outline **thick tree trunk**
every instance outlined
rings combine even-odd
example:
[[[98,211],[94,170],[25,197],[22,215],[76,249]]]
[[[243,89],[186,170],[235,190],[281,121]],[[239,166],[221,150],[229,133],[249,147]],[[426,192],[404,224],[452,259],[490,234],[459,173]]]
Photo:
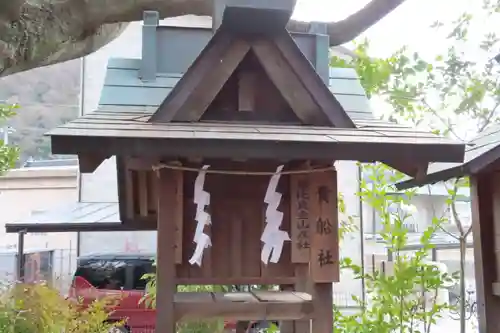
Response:
[[[162,18],[186,15],[212,15],[212,0],[36,0],[0,0],[0,77],[38,67],[49,65],[80,57],[92,53],[118,36],[126,26],[126,22],[141,20],[143,10],[154,10],[159,12]],[[332,46],[343,44],[352,40],[400,5],[406,0],[373,0],[366,6],[342,21],[329,23],[328,32]],[[289,31],[309,31],[309,23],[293,21],[289,25]]]

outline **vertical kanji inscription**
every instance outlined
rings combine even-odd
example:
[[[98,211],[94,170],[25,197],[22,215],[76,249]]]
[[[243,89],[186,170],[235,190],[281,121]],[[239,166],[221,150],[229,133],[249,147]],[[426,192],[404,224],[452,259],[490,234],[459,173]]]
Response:
[[[337,177],[335,169],[329,171],[314,173],[310,174],[310,194],[311,196],[309,214],[311,223],[310,238],[311,242],[310,257],[310,270],[313,281],[317,283],[322,283],[337,282],[339,279],[339,247],[338,230]]]
[[[310,187],[309,174],[301,174],[299,175],[291,175],[291,202],[290,206],[291,210],[291,221],[292,255],[292,262],[297,263],[308,263],[310,255],[310,232],[311,228],[310,211],[310,202],[311,198]]]

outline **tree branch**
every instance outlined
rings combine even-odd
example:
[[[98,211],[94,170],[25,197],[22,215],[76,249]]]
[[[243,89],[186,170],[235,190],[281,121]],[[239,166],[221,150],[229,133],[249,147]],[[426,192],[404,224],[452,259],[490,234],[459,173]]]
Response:
[[[460,236],[462,238],[466,237],[466,231],[463,226],[463,224],[457,211],[455,205],[458,193],[459,188],[458,187],[459,182],[461,178],[459,177],[454,180],[454,184],[452,192],[450,209],[458,230],[459,230]]]
[[[450,122],[450,119],[446,119],[440,115],[438,111],[437,111],[432,107],[430,105],[424,97],[421,101],[434,116],[440,120],[442,124],[446,126],[446,130],[447,130],[453,135],[454,135],[457,140],[464,141],[454,130],[453,127]]]
[[[487,117],[485,117],[483,124],[479,127],[478,132],[479,133],[480,133],[485,130],[488,125],[490,125],[491,122],[493,118],[496,114],[497,109],[500,107],[500,101],[498,101],[490,112]]]
[[[107,0],[105,5],[102,4],[103,0],[88,0],[86,5],[87,9],[86,17],[89,18],[90,25],[99,25],[111,23],[135,21],[142,19],[142,12],[145,10],[154,10],[159,12],[161,18],[187,15],[212,16],[213,1],[205,0]],[[406,0],[371,0],[367,5],[358,11],[341,21],[329,23],[327,30],[330,40],[331,46],[335,46],[349,42],[365,31],[402,4]],[[308,32],[310,27],[310,23],[298,21],[291,21],[288,26],[289,31],[300,32]],[[105,12],[101,8],[106,8]]]
[[[15,21],[0,16],[0,30],[4,30],[0,35],[0,77],[38,67],[49,65],[81,57],[97,50],[115,38],[121,33],[128,22],[141,20],[144,10],[158,11],[161,18],[177,17],[187,15],[212,16],[212,0],[61,0],[57,1],[47,0],[28,1],[18,0],[0,0],[0,14],[3,10],[8,17],[18,17]],[[359,35],[404,2],[406,0],[372,0],[369,4],[344,20],[329,23],[327,30],[330,37],[330,44],[334,46],[348,42]],[[291,21],[288,27],[290,31],[305,32],[309,31],[310,23]]]
[[[343,44],[353,40],[390,13],[402,4],[406,0],[372,0],[363,8],[341,21],[329,23],[327,28],[327,32],[330,38],[330,45],[335,46]],[[309,27],[309,23],[295,21],[291,21],[288,27],[290,31],[307,32]]]
[[[436,226],[443,232],[447,234],[449,236],[457,240],[458,242],[460,239],[460,237],[447,230],[443,227],[441,223]],[[437,217],[436,210],[434,205],[432,205],[431,204],[433,217]],[[427,185],[428,195],[431,196],[432,196],[430,185]],[[443,212],[441,216],[441,217],[438,218],[441,220],[443,218],[446,212]]]

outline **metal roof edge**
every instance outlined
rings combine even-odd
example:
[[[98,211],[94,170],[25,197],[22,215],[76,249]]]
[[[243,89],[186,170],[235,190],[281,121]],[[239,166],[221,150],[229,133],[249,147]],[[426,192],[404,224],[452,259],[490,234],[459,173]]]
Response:
[[[412,178],[395,184],[396,189],[400,190],[404,190],[416,187],[421,187],[427,185],[434,184],[441,181],[445,181],[454,178],[462,176],[467,173],[466,168],[469,164],[467,163],[461,165],[438,171],[427,175],[421,179]]]
[[[141,58],[117,57],[110,57],[107,63],[106,70],[110,69],[129,70],[139,70],[140,66]],[[359,76],[354,68],[348,67],[343,67],[329,66],[329,79],[347,79],[360,80]],[[178,78],[182,77],[186,73],[164,72],[157,72],[157,77],[169,76]],[[343,74],[340,77],[339,74]]]

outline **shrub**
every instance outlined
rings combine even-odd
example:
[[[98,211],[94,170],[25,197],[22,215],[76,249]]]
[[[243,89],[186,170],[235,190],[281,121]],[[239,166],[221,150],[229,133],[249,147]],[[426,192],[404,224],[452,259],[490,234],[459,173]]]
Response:
[[[83,306],[82,302],[69,300],[60,295],[58,291],[44,284],[16,284],[3,290],[0,296],[0,332],[5,333],[85,333],[99,333],[108,332],[111,328],[121,324],[106,322],[110,308],[113,304],[113,299],[103,299],[92,303],[87,306]]]
[[[429,252],[434,246],[431,241],[433,236],[445,219],[441,217],[434,216],[420,238],[420,248],[411,254],[405,251],[408,240],[408,232],[405,221],[412,215],[404,209],[413,195],[413,191],[408,191],[402,195],[390,195],[396,191],[392,185],[400,179],[402,175],[396,174],[387,181],[388,168],[380,163],[364,167],[369,172],[373,187],[362,180],[359,196],[362,200],[373,207],[380,217],[384,229],[380,234],[394,258],[390,273],[385,273],[376,268],[372,272],[366,273],[361,266],[354,264],[350,258],[344,258],[342,262],[342,268],[350,270],[354,273],[355,278],[364,280],[368,300],[364,301],[355,297],[353,298],[363,310],[353,315],[345,315],[338,309],[334,309],[335,321],[335,332],[358,333],[372,332],[383,333],[429,333],[432,327],[449,308],[447,301],[439,297],[439,292],[456,281],[456,277],[440,271],[438,266],[429,260]]]

